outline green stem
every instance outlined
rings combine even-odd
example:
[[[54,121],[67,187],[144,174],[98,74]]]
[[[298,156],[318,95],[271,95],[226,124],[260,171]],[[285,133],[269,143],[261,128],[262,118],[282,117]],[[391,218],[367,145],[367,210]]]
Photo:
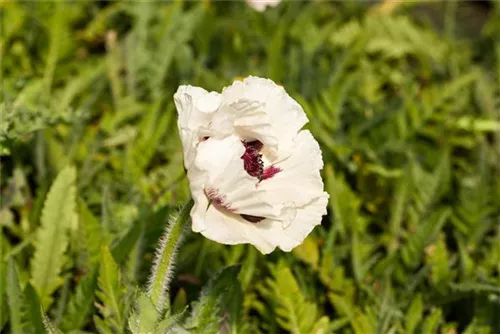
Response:
[[[168,293],[170,280],[178,249],[182,241],[185,228],[190,218],[190,212],[194,203],[191,198],[180,211],[176,217],[170,221],[162,238],[160,239],[156,254],[152,272],[148,286],[148,294],[156,308],[160,313],[169,308],[169,302]]]

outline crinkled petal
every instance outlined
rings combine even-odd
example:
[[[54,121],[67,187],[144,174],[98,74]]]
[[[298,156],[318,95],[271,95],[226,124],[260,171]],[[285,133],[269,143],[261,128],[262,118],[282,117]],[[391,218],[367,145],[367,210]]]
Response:
[[[326,214],[326,208],[329,196],[325,191],[320,196],[316,198],[308,204],[297,209],[297,214],[295,219],[285,227],[278,221],[274,221],[270,219],[263,220],[259,228],[267,229],[270,237],[272,237],[276,245],[277,246],[284,251],[290,251],[295,247],[301,244],[306,237],[310,234],[314,227],[321,224],[322,216]]]
[[[184,161],[186,168],[190,167],[194,159],[196,152],[196,148],[202,136],[199,130],[202,125],[209,123],[213,113],[219,108],[222,101],[222,97],[219,93],[213,92],[208,92],[202,88],[190,86],[180,86],[174,96],[174,100],[178,114],[178,126],[184,154]]]
[[[207,238],[222,244],[234,245],[235,244],[251,243],[263,253],[270,253],[276,246],[269,239],[268,233],[265,229],[257,228],[256,225],[245,220],[239,215],[225,212],[223,212],[212,206],[206,212],[204,219],[204,224],[209,227],[200,232]]]
[[[236,244],[248,243],[254,245],[258,250],[264,254],[268,254],[278,247],[285,251],[289,251],[300,244],[316,225],[320,225],[323,214],[326,214],[326,207],[328,199],[328,195],[324,193],[305,207],[298,209],[297,214],[293,222],[283,229],[281,222],[270,219],[266,219],[258,223],[251,223],[245,220],[238,215],[224,212],[212,206],[206,212],[202,223],[195,222],[202,217],[193,217],[193,225],[199,225],[203,224],[208,227],[200,232],[206,237],[219,243],[231,245]]]
[[[240,139],[236,136],[230,136],[223,139],[211,138],[198,144],[197,155],[195,161],[195,166],[199,169],[205,171],[207,176],[204,188],[206,193],[216,194],[219,202],[228,210],[234,213],[277,219],[281,219],[289,221],[295,217],[294,209],[290,206],[294,203],[272,203],[270,196],[274,195],[263,189],[262,190],[257,187],[258,179],[249,175],[244,169],[244,163],[241,157],[246,149]]]
[[[290,156],[276,162],[273,166],[281,170],[269,179],[264,180],[259,184],[258,188],[274,195],[270,197],[272,202],[292,202],[298,207],[302,207],[323,194],[323,183],[320,172],[323,166],[322,156],[320,148],[317,142],[308,130],[301,130],[294,141],[293,149]]]
[[[230,86],[225,88],[222,93],[224,103],[232,107],[235,115],[235,131],[241,135],[247,137],[252,137],[260,140],[269,148],[272,155],[280,155],[284,154],[291,149],[293,140],[299,131],[308,121],[306,116],[301,106],[287,94],[283,87],[277,85],[271,80],[251,76],[241,81],[236,81]],[[241,108],[246,105],[259,105],[259,108]]]

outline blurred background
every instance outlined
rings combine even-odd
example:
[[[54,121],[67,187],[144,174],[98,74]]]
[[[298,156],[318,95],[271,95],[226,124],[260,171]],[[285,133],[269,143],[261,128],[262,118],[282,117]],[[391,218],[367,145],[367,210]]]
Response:
[[[103,332],[94,318],[104,316],[96,295],[97,283],[92,278],[101,247],[108,245],[121,271],[123,291],[120,312],[130,311],[134,289],[143,285],[150,271],[152,255],[169,213],[189,199],[172,95],[181,83],[216,91],[247,75],[267,77],[281,85],[302,105],[310,121],[307,126],[321,144],[325,163],[323,174],[330,201],[327,216],[302,245],[287,254],[278,250],[264,257],[249,245],[223,246],[190,232],[180,251],[170,293],[174,309],[181,310],[199,295],[201,286],[222,267],[240,262],[242,328],[236,332],[260,333],[500,333],[500,2],[464,1],[415,2],[403,1],[285,1],[268,6],[242,2],[203,1],[143,2],[136,1],[20,2],[1,0],[1,108],[0,131],[1,176],[0,229],[0,331],[13,332],[13,321],[28,323],[26,331],[37,333],[37,325],[30,325],[30,310],[13,319],[13,299],[29,306],[36,269],[36,251],[46,260],[52,256],[35,237],[41,226],[44,199],[57,173],[69,163],[77,167],[76,189],[77,208],[68,230],[56,230],[47,245],[64,244],[55,285],[42,297],[45,311],[64,332]],[[18,271],[18,284],[8,277],[8,263]]]

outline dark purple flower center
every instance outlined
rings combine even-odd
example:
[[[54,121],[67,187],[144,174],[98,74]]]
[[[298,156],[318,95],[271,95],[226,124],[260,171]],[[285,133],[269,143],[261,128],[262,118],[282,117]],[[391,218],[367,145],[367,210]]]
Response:
[[[242,142],[246,149],[244,153],[241,157],[244,161],[244,168],[248,174],[255,177],[260,178],[263,172],[263,167],[262,154],[261,156],[260,151],[264,145],[259,141],[253,141],[251,142]]]
[[[246,150],[245,151],[241,158],[244,160],[244,168],[248,174],[259,179],[259,182],[273,177],[276,174],[282,170],[278,167],[274,166],[270,166],[265,169],[262,159],[262,155],[259,151],[262,149],[263,145],[259,140],[248,142],[244,141],[243,144]]]

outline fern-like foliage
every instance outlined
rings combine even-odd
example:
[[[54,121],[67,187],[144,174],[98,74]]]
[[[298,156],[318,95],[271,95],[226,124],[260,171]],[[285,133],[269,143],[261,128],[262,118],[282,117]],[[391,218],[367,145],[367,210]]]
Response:
[[[417,327],[421,321],[423,317],[423,303],[421,295],[416,295],[413,299],[409,307],[406,315],[405,324],[405,333],[410,334],[414,333]]]
[[[70,298],[66,309],[64,315],[61,325],[62,330],[67,331],[76,330],[82,328],[88,320],[94,308],[93,306],[94,298],[97,286],[97,275],[98,271],[96,266],[94,270],[86,274],[79,282],[74,293]]]
[[[328,296],[331,303],[339,314],[346,317],[352,328],[355,334],[371,333],[375,332],[375,326],[373,321],[357,307],[354,305],[346,298],[337,294],[331,293]]]
[[[41,225],[38,229],[35,244],[35,252],[31,262],[31,281],[40,298],[42,304],[46,309],[52,302],[51,294],[62,284],[62,278],[59,276],[65,261],[65,252],[68,245],[68,231],[74,218],[76,201],[75,193],[76,191],[75,186],[76,172],[74,167],[68,166],[59,173],[52,186],[47,196],[42,213],[41,221]]]
[[[447,221],[451,214],[451,209],[445,207],[437,210],[430,215],[429,218],[421,222],[418,231],[417,231],[409,237],[407,243],[401,248],[401,257],[404,264],[412,268],[417,267],[424,255],[425,247],[435,241],[439,234],[440,230]]]
[[[78,200],[79,222],[79,229],[83,234],[85,243],[86,263],[88,269],[94,268],[98,263],[102,246],[105,244],[106,236],[102,227],[99,222],[90,211],[84,201],[80,197]]]
[[[411,201],[408,214],[409,214],[411,220],[417,224],[419,220],[423,218],[432,208],[432,206],[438,202],[447,189],[445,187],[447,186],[449,179],[449,160],[448,155],[444,152],[438,164],[432,172],[428,172],[419,164],[415,162],[411,163],[412,190]]]
[[[487,219],[494,210],[491,201],[492,186],[491,182],[491,178],[487,171],[485,152],[485,147],[481,146],[478,152],[479,158],[477,166],[474,172],[464,176],[460,181],[458,191],[458,202],[454,207],[454,214],[452,220],[453,224],[462,235],[464,235],[469,245],[479,242],[493,220]]]
[[[119,333],[123,332],[125,324],[125,316],[128,312],[128,308],[125,302],[124,288],[121,281],[121,275],[120,270],[113,257],[108,247],[104,246],[101,252],[101,257],[98,281],[99,289],[96,294],[99,302],[96,305],[99,310],[101,317],[94,315],[94,323],[101,334]]]
[[[290,332],[295,334],[316,333],[321,333],[321,329],[324,328],[325,320],[323,320],[316,304],[310,301],[305,297],[289,267],[283,262],[279,262],[272,270],[273,278],[267,278],[266,285],[260,290],[268,300],[275,300],[274,312],[279,326]],[[326,321],[327,326],[329,321]]]

